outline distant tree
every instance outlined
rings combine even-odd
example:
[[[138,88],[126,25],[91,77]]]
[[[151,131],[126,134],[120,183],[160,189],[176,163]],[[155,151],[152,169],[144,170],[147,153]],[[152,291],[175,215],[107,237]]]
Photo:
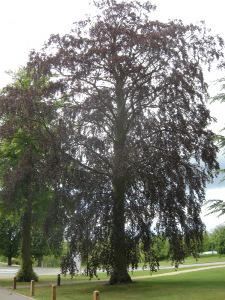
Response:
[[[54,255],[55,257],[59,257],[62,255],[63,247],[63,240],[64,228],[61,224],[55,224],[53,227],[51,223],[50,225],[49,223],[48,230],[45,229],[43,225],[49,219],[49,215],[45,213],[42,215],[42,226],[37,227],[37,225],[32,227],[31,240],[31,253],[34,258],[37,262],[38,267],[42,266],[43,257],[49,255]],[[55,215],[54,214],[53,219],[54,220],[55,219]],[[43,221],[43,216],[44,214],[44,219]]]
[[[24,68],[15,75],[14,82],[2,89],[0,96],[0,169],[1,196],[5,209],[9,211],[15,211],[21,216],[21,268],[17,275],[18,281],[29,281],[37,278],[36,274],[33,272],[31,255],[31,229],[34,222],[35,214],[39,213],[39,217],[42,221],[44,215],[48,210],[49,205],[53,200],[51,191],[52,191],[57,173],[56,169],[61,167],[57,163],[57,158],[56,153],[58,145],[54,139],[55,121],[55,108],[48,103],[44,97],[40,98],[39,93],[43,93],[47,86],[49,91],[50,82],[44,76],[36,80],[29,74],[28,70]]]
[[[12,258],[17,256],[19,252],[19,248],[21,239],[21,234],[20,223],[18,219],[18,215],[17,217],[12,215],[9,216],[2,214],[0,216],[0,253],[8,259],[8,266],[12,266]]]
[[[73,273],[73,257],[83,249],[89,253],[88,264],[95,270],[101,266],[110,271],[110,284],[130,282],[131,279],[127,271],[129,265],[137,265],[140,242],[147,261],[153,270],[158,264],[153,245],[155,234],[163,234],[169,243],[170,258],[177,263],[184,259],[185,249],[189,248],[192,253],[198,252],[204,227],[200,218],[201,205],[205,198],[204,187],[218,168],[216,160],[216,148],[213,143],[214,135],[207,127],[211,121],[209,112],[204,103],[207,92],[207,86],[203,77],[202,65],[210,66],[212,62],[222,56],[223,42],[221,38],[211,36],[204,26],[185,25],[180,21],[171,21],[167,23],[151,20],[151,13],[154,7],[150,2],[126,1],[105,0],[95,2],[101,13],[98,17],[76,23],[71,33],[63,36],[52,35],[41,53],[32,52],[29,66],[36,69],[45,76],[52,76],[58,88],[54,98],[62,101],[61,120],[65,127],[65,152],[70,162],[70,172],[77,175],[74,180],[64,181],[70,199],[74,198],[67,211],[68,223],[66,235],[71,246],[65,264]]]
[[[213,236],[213,234],[206,232],[205,232],[203,236],[203,239],[202,252],[212,251],[216,250],[215,247],[215,242]]]
[[[35,229],[37,230],[33,230],[32,234],[31,251],[32,256],[37,260],[38,267],[41,267],[42,265],[43,256],[49,254],[47,241],[42,231]]]
[[[215,248],[216,251],[220,254],[225,254],[225,226],[219,226],[213,231],[212,236],[212,238],[214,242]]]

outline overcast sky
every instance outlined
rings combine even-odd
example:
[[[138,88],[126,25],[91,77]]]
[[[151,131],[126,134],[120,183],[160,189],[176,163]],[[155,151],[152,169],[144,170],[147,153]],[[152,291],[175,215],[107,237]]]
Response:
[[[4,86],[9,80],[9,78],[5,71],[10,70],[14,71],[26,63],[30,49],[34,49],[39,50],[51,33],[65,33],[69,31],[73,22],[81,18],[85,15],[93,11],[93,7],[89,4],[90,0],[25,0],[8,0],[0,2],[0,35],[1,39],[0,56],[0,86]],[[224,16],[225,6],[225,0],[219,0],[209,1],[203,0],[156,0],[151,2],[157,5],[157,10],[154,14],[154,19],[156,17],[162,21],[166,21],[169,19],[181,19],[186,23],[196,23],[202,20],[205,20],[207,27],[211,28],[214,33],[219,33],[225,40],[225,20]],[[210,106],[212,115],[217,118],[218,122],[212,125],[214,130],[218,132],[225,124],[224,112],[225,110],[225,104],[214,104]],[[208,186],[206,195],[208,199],[216,198],[225,199],[225,184],[221,184],[218,179],[215,183]],[[225,217],[218,218],[215,216],[205,217],[205,211],[202,216],[208,230],[212,229],[217,225],[225,222]],[[207,76],[210,86],[210,90],[212,94],[218,92],[218,87],[216,87],[214,81],[219,78],[225,76],[222,72],[213,72]],[[222,163],[222,154],[220,160]]]

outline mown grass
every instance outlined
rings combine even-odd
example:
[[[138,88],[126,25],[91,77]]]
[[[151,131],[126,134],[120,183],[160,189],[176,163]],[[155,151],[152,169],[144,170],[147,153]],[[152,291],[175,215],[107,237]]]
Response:
[[[192,256],[186,257],[182,265],[181,263],[180,266],[181,268],[183,264],[186,265],[191,265],[207,263],[224,262],[225,264],[225,255],[221,255],[209,254],[207,255],[203,255],[198,257],[197,259]],[[173,266],[172,262],[169,260],[161,260],[160,262],[159,260],[160,267],[169,267]],[[143,263],[139,263],[139,267],[143,267]]]
[[[74,284],[82,282],[86,282],[89,283],[99,281],[105,282],[109,280],[109,277],[105,274],[107,273],[98,273],[98,278],[95,277],[91,279],[89,277],[80,275],[76,276],[72,278],[68,275],[69,276],[65,276],[61,275],[61,285],[66,284]],[[159,270],[155,272],[152,272],[148,270],[137,270],[130,272],[129,273],[132,278],[147,276],[153,277],[153,276],[161,274],[168,273],[177,272],[173,269],[162,269],[164,270]],[[36,286],[41,285],[47,285],[49,286],[57,283],[57,276],[55,275],[40,275],[39,278],[38,283],[37,281]],[[13,282],[13,277],[11,278],[0,278],[0,286],[8,288],[12,288]],[[29,287],[29,283],[25,282],[17,282],[17,287],[18,289],[22,288]],[[182,268],[182,265],[178,270],[178,271],[185,270],[190,270],[195,269],[200,267],[196,266],[195,266],[187,268]]]
[[[192,257],[187,257],[184,262],[184,264],[192,264],[207,263],[224,262],[225,262],[225,255],[203,255],[205,256],[200,256],[200,257],[196,259]],[[162,260],[164,261],[160,261],[160,266],[171,266],[171,262],[166,260]]]
[[[134,283],[126,285],[112,286],[106,285],[101,282],[79,283],[72,285],[67,285],[57,288],[57,300],[91,300],[93,291],[100,290],[101,300],[115,300],[119,299],[128,300],[188,300],[225,300],[225,268],[217,268],[219,269],[204,270],[196,272],[183,274],[179,274],[176,276],[156,277],[152,276],[151,278],[138,280],[134,281]],[[42,287],[40,288],[36,288],[36,294],[35,299],[40,300],[51,300],[51,291],[50,287]],[[19,290],[24,293],[28,295],[28,290]]]
[[[95,281],[99,279],[101,281],[106,281],[110,278],[105,274],[107,273],[98,273],[98,278],[94,277],[94,278],[90,280],[89,277],[85,276],[74,276],[76,277],[72,278],[69,276],[65,276],[61,275],[61,284],[63,285],[64,283],[68,284],[69,283],[73,283],[75,284],[81,282],[87,282],[89,283]],[[153,276],[159,274],[161,274],[171,272],[175,272],[173,268],[168,270],[160,270],[156,272],[150,272],[149,270],[129,272],[132,277],[149,276]],[[38,285],[44,285],[42,284],[49,285],[56,284],[57,280],[57,276],[55,275],[40,275],[38,283],[35,284]],[[12,278],[4,278],[0,279],[0,286],[10,288],[12,287],[13,280],[13,276]],[[17,282],[17,285],[18,289],[19,289],[25,286],[28,286],[28,283],[21,282]],[[196,268],[198,267],[194,267],[192,268]],[[182,270],[182,267],[181,269],[178,270]]]
[[[64,277],[63,275],[61,278],[62,286],[57,290],[58,295],[57,300],[71,299],[78,300],[82,300],[93,299],[89,297],[91,292],[96,288],[101,289],[105,292],[105,288],[107,277],[105,273],[99,273],[100,282],[96,282],[96,277],[91,282],[88,277],[82,276],[76,276],[71,280],[70,276]],[[47,287],[36,287],[36,295],[38,300],[46,300],[50,299],[50,287],[52,284],[56,284],[56,276],[43,275],[39,277],[39,283],[37,284],[47,285]],[[200,257],[198,261],[192,258],[186,258],[185,264],[205,263],[212,262],[210,263],[219,262],[225,262],[225,256],[207,255],[209,256]],[[150,280],[154,280],[153,282],[155,285],[156,278],[154,278],[154,275],[172,272],[175,272],[174,269],[167,269],[165,270],[160,270],[157,272],[152,273],[148,270],[140,271],[135,271],[130,273],[132,277],[148,276],[151,275]],[[18,288],[18,292],[28,295],[29,291],[28,284],[26,283],[17,283]],[[0,279],[0,285],[8,288],[12,288],[12,278],[10,279]],[[109,296],[106,300],[116,299],[117,295],[115,295],[115,298],[110,298],[112,292],[108,286],[106,289],[107,293],[107,297],[109,292]],[[171,266],[171,262],[167,261],[161,262],[161,266]],[[217,272],[217,268],[216,270],[203,271],[212,275],[213,273]],[[140,286],[140,282],[128,286],[133,290],[133,286]],[[84,297],[76,298],[75,294],[79,294],[81,293]],[[194,273],[190,275],[193,279],[194,278],[199,275]],[[167,298],[170,300],[178,299],[177,297],[173,298],[171,293],[171,298]],[[145,292],[142,299],[137,295],[139,300],[145,299]],[[194,266],[187,269],[193,269],[198,268],[198,266]],[[149,278],[144,280],[141,280],[141,282],[148,282]],[[160,282],[164,282],[163,278],[158,278]],[[180,300],[186,299],[182,294]],[[225,276],[225,271],[218,269],[218,272],[224,272]],[[134,299],[131,293],[129,300],[130,299]],[[182,265],[181,264],[179,270],[183,270]],[[161,297],[163,298],[153,298],[156,299],[164,299],[162,294]],[[156,297],[153,292],[150,296]],[[165,286],[159,288],[163,290]],[[223,299],[225,299],[225,294],[223,294]],[[185,276],[180,274],[178,277]],[[224,288],[225,286],[225,278],[224,280]],[[70,283],[69,287],[66,283]],[[207,296],[204,300],[208,300]],[[179,288],[177,292],[179,295]],[[195,298],[198,299],[204,299],[202,298]],[[214,285],[218,287],[218,284]],[[218,299],[216,296],[214,299]]]

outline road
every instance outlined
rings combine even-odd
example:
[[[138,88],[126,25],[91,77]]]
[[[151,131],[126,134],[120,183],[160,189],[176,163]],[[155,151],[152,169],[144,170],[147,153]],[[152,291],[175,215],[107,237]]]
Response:
[[[0,278],[12,278],[17,272],[19,268],[20,267],[11,266],[13,267],[0,267]],[[34,268],[34,271],[39,275],[56,275],[60,273],[60,269],[58,268]]]
[[[0,267],[0,278],[12,278],[17,273],[18,269],[18,267],[13,266],[11,267]],[[34,268],[35,272],[39,275],[56,275],[60,273],[61,272],[59,268]],[[225,262],[215,262],[211,263],[198,263],[186,265],[180,265],[180,268],[184,268],[201,267],[213,266],[220,265],[224,265],[225,263]],[[172,269],[175,267],[171,266],[161,266],[160,269],[163,270]],[[142,270],[140,267],[139,270]]]

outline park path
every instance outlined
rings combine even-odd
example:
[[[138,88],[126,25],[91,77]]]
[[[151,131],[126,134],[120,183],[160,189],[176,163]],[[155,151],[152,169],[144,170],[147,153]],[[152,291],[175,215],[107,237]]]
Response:
[[[11,290],[0,287],[0,300],[26,300],[30,299],[30,300],[34,298],[32,298],[28,297],[15,293]]]
[[[135,277],[132,277],[133,280],[145,279],[150,278],[160,277],[167,276],[174,276],[185,273],[195,272],[205,270],[220,268],[225,268],[225,264],[223,265],[219,265],[204,267],[197,268],[193,269],[177,271],[165,273],[152,275],[148,275]]]

